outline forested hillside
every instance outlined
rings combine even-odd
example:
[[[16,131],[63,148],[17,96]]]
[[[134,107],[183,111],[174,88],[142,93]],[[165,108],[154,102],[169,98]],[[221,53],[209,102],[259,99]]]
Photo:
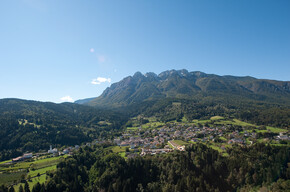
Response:
[[[98,146],[92,149],[87,147],[81,150],[78,154],[66,159],[59,164],[56,172],[50,174],[50,178],[46,185],[40,186],[48,192],[69,191],[73,192],[88,191],[122,191],[126,192],[135,191],[170,191],[174,192],[191,191],[235,191],[238,189],[241,191],[248,191],[257,187],[265,186],[275,191],[285,191],[289,190],[290,169],[289,164],[289,147],[280,147],[268,146],[261,144],[242,148],[237,146],[228,151],[229,157],[223,157],[216,151],[201,144],[198,144],[187,147],[186,152],[176,152],[165,155],[149,156],[126,160],[106,149],[109,146]]]
[[[68,103],[59,104],[13,99],[1,99],[0,104],[0,160],[2,160],[14,157],[26,151],[32,151],[47,150],[50,145],[58,146],[81,144],[82,142],[91,141],[97,138],[100,134],[104,135],[109,134],[111,130],[120,129],[126,120],[124,116],[120,114],[106,110],[101,110],[91,107]]]

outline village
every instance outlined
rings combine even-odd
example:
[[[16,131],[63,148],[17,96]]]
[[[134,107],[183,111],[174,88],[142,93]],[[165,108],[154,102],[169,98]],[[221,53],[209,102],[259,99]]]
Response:
[[[168,153],[174,151],[174,150],[185,151],[186,145],[198,143],[203,143],[221,152],[226,153],[226,149],[236,144],[242,146],[251,145],[257,142],[269,142],[273,144],[286,143],[290,139],[288,130],[273,130],[260,130],[251,128],[239,127],[237,130],[237,127],[231,125],[211,126],[203,126],[205,125],[194,126],[196,124],[172,122],[165,125],[149,129],[143,128],[140,126],[135,129],[127,129],[121,133],[121,136],[109,140],[104,138],[94,140],[93,142],[84,144],[80,146],[76,145],[73,147],[67,147],[61,150],[52,147],[52,144],[47,152],[31,154],[33,153],[25,153],[21,156],[12,159],[11,163],[22,161],[32,158],[36,158],[45,155],[49,155],[53,157],[65,155],[71,155],[81,147],[86,146],[91,146],[97,144],[103,144],[105,143],[117,146],[125,150],[125,157],[132,158],[139,156],[151,155]]]
[[[122,136],[118,137],[113,140],[113,143],[120,147],[127,147],[128,149],[126,155],[131,158],[132,153],[137,153],[143,156],[148,154],[152,154],[150,155],[172,152],[174,150],[185,151],[185,146],[189,144],[199,143],[203,143],[221,152],[225,152],[226,148],[236,144],[242,146],[251,145],[257,142],[270,142],[273,144],[278,144],[282,141],[287,142],[289,139],[288,133],[284,130],[280,132],[277,130],[258,130],[241,127],[237,129],[230,125],[224,126],[201,126],[197,127],[190,124],[179,123],[175,122],[166,125],[159,128],[145,129],[140,126],[139,128],[132,130],[127,130],[123,132]]]
[[[78,150],[80,146],[79,145],[75,145],[75,147],[68,147],[60,151],[56,148],[52,148],[52,145],[50,145],[50,149],[46,152],[38,153],[32,154],[34,153],[25,153],[21,156],[14,158],[9,162],[7,164],[19,162],[23,161],[28,159],[35,158],[42,156],[46,156],[48,155],[52,157],[60,156],[65,155],[72,155],[74,151]]]

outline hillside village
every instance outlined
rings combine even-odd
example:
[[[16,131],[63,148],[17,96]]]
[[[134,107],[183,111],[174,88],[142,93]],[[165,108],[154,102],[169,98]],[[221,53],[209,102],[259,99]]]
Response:
[[[127,130],[123,132],[122,136],[114,139],[113,141],[117,146],[130,148],[131,153],[141,152],[140,155],[166,153],[175,150],[185,151],[185,145],[201,142],[208,145],[219,151],[226,151],[226,148],[236,144],[242,146],[251,145],[256,142],[270,142],[271,144],[278,145],[282,142],[286,144],[289,139],[289,132],[286,130],[274,130],[276,129],[268,130],[262,130],[245,127],[236,127],[231,125],[213,126],[196,126],[191,123],[186,124],[182,123],[174,122],[158,128],[149,129],[145,129],[141,126],[133,130]]]
[[[115,145],[126,149],[125,156],[130,157],[128,158],[139,156],[159,154],[171,152],[175,150],[184,151],[186,145],[200,142],[208,145],[221,152],[226,153],[226,148],[230,147],[235,144],[243,146],[254,144],[256,142],[270,142],[271,144],[278,145],[281,143],[287,144],[288,139],[290,141],[289,134],[286,129],[262,130],[245,127],[237,127],[232,125],[210,126],[203,126],[199,124],[197,126],[193,123],[184,123],[172,122],[165,125],[153,128],[143,128],[140,126],[135,129],[128,129],[122,132],[120,136],[110,140],[103,138],[96,140],[91,143],[82,144],[89,146],[96,144],[103,144],[105,143]],[[21,156],[12,159],[12,163],[21,161],[42,155],[60,156],[67,154],[72,154],[81,147],[78,144],[73,147],[67,147],[61,150],[51,147],[47,152],[41,153],[36,153],[33,157],[32,153],[26,153]]]

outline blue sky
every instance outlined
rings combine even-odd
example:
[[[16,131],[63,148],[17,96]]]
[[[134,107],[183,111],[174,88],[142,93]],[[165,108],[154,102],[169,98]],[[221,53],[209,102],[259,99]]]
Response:
[[[199,71],[221,75],[252,76],[260,78],[290,81],[290,0],[242,0],[238,1],[228,0],[136,0],[132,1],[126,0],[84,0],[2,0],[0,6],[0,98],[18,98],[45,101],[60,102],[99,96],[105,88],[127,76],[132,75],[137,71],[144,73],[151,72],[159,73],[166,70],[175,69],[186,69],[190,71]]]

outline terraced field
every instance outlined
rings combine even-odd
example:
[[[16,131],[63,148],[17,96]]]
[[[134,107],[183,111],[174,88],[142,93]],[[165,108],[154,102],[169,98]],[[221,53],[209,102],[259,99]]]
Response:
[[[21,185],[20,181],[23,180],[27,180],[28,183],[31,189],[37,182],[41,183],[45,182],[46,178],[46,172],[55,170],[56,168],[57,163],[61,161],[62,158],[66,158],[68,156],[61,156],[59,157],[43,157],[36,159],[30,159],[26,161],[16,163],[8,164],[7,163],[11,161],[8,161],[0,162],[0,185],[4,184],[9,185],[13,185],[16,191],[18,191],[20,185]]]

